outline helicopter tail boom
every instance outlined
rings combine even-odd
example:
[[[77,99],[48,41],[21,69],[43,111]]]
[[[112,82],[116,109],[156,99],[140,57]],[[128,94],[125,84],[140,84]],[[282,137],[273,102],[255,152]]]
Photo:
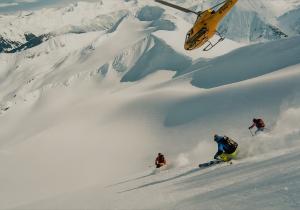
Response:
[[[177,5],[173,4],[170,3],[162,0],[154,0],[157,2],[162,4],[176,9],[187,13],[193,13],[197,15],[200,13],[198,12],[197,12],[190,10],[186,8],[181,7]]]
[[[227,14],[238,1],[239,0],[227,0],[223,3],[225,4],[219,9],[218,8],[218,12],[224,16]]]

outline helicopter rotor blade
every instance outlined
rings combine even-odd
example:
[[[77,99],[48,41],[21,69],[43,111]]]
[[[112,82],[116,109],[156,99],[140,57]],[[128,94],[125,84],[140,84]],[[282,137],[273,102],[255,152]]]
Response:
[[[213,9],[225,3],[227,0],[224,1],[210,8],[211,9]]]
[[[181,7],[177,5],[173,4],[170,3],[162,0],[154,0],[157,2],[165,5],[179,10],[187,13],[193,13],[197,15],[200,13],[193,11],[186,8]]]
[[[215,8],[225,3],[227,0],[224,1],[218,4],[213,6],[214,7],[209,8],[210,10]],[[205,12],[203,11],[204,12],[201,11],[197,13],[199,14],[197,15],[200,15]]]

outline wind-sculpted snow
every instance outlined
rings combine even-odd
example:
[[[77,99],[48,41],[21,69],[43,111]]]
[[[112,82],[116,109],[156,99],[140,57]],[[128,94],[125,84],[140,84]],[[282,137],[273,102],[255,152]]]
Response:
[[[292,34],[300,34],[300,8],[293,10],[285,14],[280,17],[279,16],[279,20],[281,27],[288,31]]]
[[[24,50],[29,49],[35,47],[39,45],[45,41],[48,40],[51,35],[49,34],[45,35],[42,35],[38,37],[36,37],[36,36],[28,40],[27,41],[27,42],[23,44],[18,47],[16,47],[13,49],[6,52],[8,53],[13,53]]]
[[[149,6],[145,6],[138,12],[137,17],[139,20],[144,21],[152,21],[157,20],[161,18],[164,12],[164,9],[161,8],[156,6],[156,7]]]
[[[1,35],[0,37],[0,53],[14,49],[14,48],[20,46],[18,45],[22,44],[17,42],[4,39]]]
[[[247,127],[247,122],[242,123],[235,117],[238,116],[242,119],[251,119],[256,115],[265,117],[267,121],[273,121],[280,109],[282,103],[299,90],[298,80],[299,82],[299,66],[289,70],[287,68],[286,72],[279,72],[258,78],[235,84],[231,84],[223,87],[204,91],[197,96],[189,97],[179,103],[177,102],[175,106],[169,110],[165,123],[168,126],[180,125],[197,121],[203,125],[204,133],[209,133],[212,131],[220,130],[224,133],[226,129],[233,134],[239,133],[241,129]],[[218,123],[225,123],[223,128],[217,128],[212,122],[220,118],[223,120]],[[230,126],[234,121],[236,125],[233,127]],[[228,128],[226,121],[231,122]],[[270,95],[270,92],[277,94]],[[267,118],[268,115],[270,119]]]
[[[164,11],[166,10],[159,8],[161,7],[154,6],[156,7],[149,6],[145,6],[138,11],[137,18],[141,21],[148,21],[152,23],[148,26],[151,27],[155,27],[157,31],[158,30],[166,30],[171,31],[176,29],[176,25],[171,21],[166,19],[164,19]]]
[[[4,64],[1,72],[9,77],[4,82],[0,84],[5,91],[1,93],[4,101],[12,95],[19,95],[18,92],[22,92],[21,90],[28,86],[32,87],[27,91],[44,88],[44,86],[55,86],[58,84],[65,84],[70,85],[72,80],[80,75],[84,77],[83,72],[96,76],[93,72],[97,72],[99,66],[110,63],[115,70],[124,74],[139,60],[148,44],[152,42],[147,37],[149,32],[142,30],[133,36],[124,37],[127,33],[132,34],[126,29],[132,25],[138,30],[142,29],[145,25],[141,24],[137,24],[132,18],[122,18],[122,20],[118,26],[118,31],[109,33],[95,32],[80,34],[70,34],[53,37],[43,43],[38,47],[29,49],[17,55],[2,55],[2,60]],[[112,40],[119,39],[115,44],[116,49],[99,58],[98,54],[102,54],[102,49],[111,46]],[[30,69],[39,69],[38,73]],[[88,71],[82,66],[89,66]],[[78,63],[77,67],[73,67],[74,63]],[[30,85],[26,82],[31,80]],[[80,44],[77,43],[80,38]],[[153,72],[157,70],[152,68]],[[8,75],[3,72],[9,72]],[[9,82],[11,78],[13,82]],[[9,86],[11,88],[4,88]]]
[[[230,14],[224,18],[224,20],[219,28],[219,31],[224,33],[227,38],[239,41],[252,42],[264,40],[274,40],[283,38],[288,36],[284,32],[271,22],[267,23],[265,19],[264,21],[261,16],[255,11],[247,11],[241,10],[234,8]]]
[[[285,105],[286,109],[279,114],[277,121],[275,125],[269,125],[267,129],[267,133],[259,135],[253,139],[249,138],[242,142],[241,148],[244,153],[240,154],[241,158],[250,157],[254,157],[258,155],[270,153],[272,151],[280,153],[281,150],[298,149],[300,148],[299,140],[300,138],[300,130],[298,124],[299,114],[300,116],[299,100],[293,108],[293,104]]]
[[[275,42],[271,42],[260,44],[250,46],[236,50],[226,55],[205,62],[199,61],[183,72],[191,72],[192,78],[192,84],[201,88],[212,88],[249,79],[273,72],[289,66],[299,64],[300,62],[300,47],[298,43],[300,42],[300,37],[293,38]]]
[[[135,81],[143,78],[159,69],[166,69],[179,72],[191,65],[191,59],[180,54],[175,51],[163,41],[158,39],[154,37],[150,37],[148,40],[147,45],[142,55],[132,68],[125,74],[121,81],[124,82],[131,81]]]
[[[124,10],[119,11],[106,14],[100,14],[93,19],[89,20],[87,20],[83,19],[83,25],[82,23],[78,24],[72,24],[56,29],[56,30],[52,32],[59,35],[64,34],[71,33],[75,33],[79,34],[82,33],[86,33],[96,31],[104,31],[110,33],[114,32],[118,26],[122,21],[128,14],[128,12]]]

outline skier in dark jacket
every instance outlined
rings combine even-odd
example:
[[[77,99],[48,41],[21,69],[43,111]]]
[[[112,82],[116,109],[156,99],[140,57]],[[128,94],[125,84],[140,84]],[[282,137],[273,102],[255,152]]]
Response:
[[[262,119],[258,119],[254,118],[253,121],[253,123],[249,128],[250,131],[253,127],[255,127],[258,129],[255,131],[255,135],[259,132],[263,132],[265,129],[265,124],[263,120]]]
[[[159,168],[165,165],[166,165],[166,161],[164,155],[160,153],[158,153],[158,155],[155,161],[156,168]]]
[[[226,136],[222,136],[216,135],[214,137],[215,142],[217,142],[218,146],[218,150],[214,157],[214,159],[221,160],[226,162],[236,158],[237,154],[237,150],[238,144],[234,141]]]

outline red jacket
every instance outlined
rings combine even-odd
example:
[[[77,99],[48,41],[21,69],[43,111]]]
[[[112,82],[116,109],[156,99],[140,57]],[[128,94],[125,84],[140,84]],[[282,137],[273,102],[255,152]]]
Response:
[[[261,119],[255,119],[254,121],[253,119],[253,124],[248,128],[251,129],[255,126],[258,128],[264,128],[265,126],[265,124],[263,120]]]
[[[156,166],[157,165],[162,164],[166,164],[166,159],[165,161],[164,155],[161,155],[157,157],[155,161]]]

